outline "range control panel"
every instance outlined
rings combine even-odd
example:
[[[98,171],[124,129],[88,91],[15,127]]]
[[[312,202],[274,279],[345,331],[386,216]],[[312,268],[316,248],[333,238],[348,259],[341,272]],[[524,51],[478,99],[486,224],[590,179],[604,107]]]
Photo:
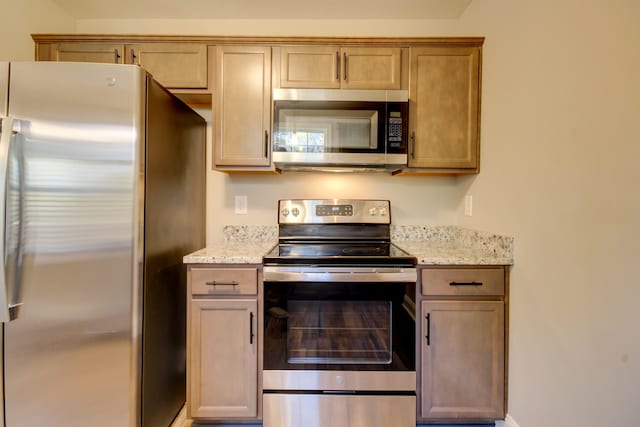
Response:
[[[386,200],[334,199],[292,199],[292,200],[279,200],[279,224],[317,224],[340,223],[385,224],[390,224],[390,202]]]

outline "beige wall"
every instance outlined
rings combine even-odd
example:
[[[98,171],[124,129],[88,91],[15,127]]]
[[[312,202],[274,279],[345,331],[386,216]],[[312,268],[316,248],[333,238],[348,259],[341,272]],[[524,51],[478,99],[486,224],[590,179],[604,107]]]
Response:
[[[3,0],[0,15],[0,60],[27,61],[34,59],[34,45],[30,33],[53,32],[73,32],[75,28],[75,20],[50,0]]]
[[[640,336],[635,327],[640,324],[640,281],[635,263],[640,259],[640,169],[637,165],[640,154],[640,24],[640,3],[635,0],[475,0],[459,21],[338,21],[78,21],[79,32],[230,34],[443,35],[486,35],[484,50],[482,124],[482,172],[478,176],[462,178],[404,178],[373,175],[346,176],[298,174],[275,176],[232,176],[210,171],[208,175],[208,243],[220,239],[219,227],[229,223],[275,224],[275,200],[282,197],[358,196],[391,198],[395,223],[457,224],[516,237],[516,261],[511,274],[509,413],[520,427],[591,427],[640,425]],[[249,195],[249,215],[233,214],[233,195]],[[474,196],[474,217],[466,217],[461,213],[464,194]]]

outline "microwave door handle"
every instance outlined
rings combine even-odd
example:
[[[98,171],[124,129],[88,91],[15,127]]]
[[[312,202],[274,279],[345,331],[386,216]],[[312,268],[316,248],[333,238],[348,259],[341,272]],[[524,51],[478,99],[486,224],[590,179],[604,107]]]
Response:
[[[415,132],[412,132],[411,139],[411,158],[414,159],[415,159]]]
[[[343,61],[344,72],[343,74],[345,83],[348,79],[348,75],[347,73],[348,67],[348,56],[346,52],[344,52],[343,57]]]

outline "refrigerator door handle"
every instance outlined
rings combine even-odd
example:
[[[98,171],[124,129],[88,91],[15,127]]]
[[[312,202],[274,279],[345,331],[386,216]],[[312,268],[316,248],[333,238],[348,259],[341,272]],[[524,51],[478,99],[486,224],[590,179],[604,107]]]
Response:
[[[0,321],[4,323],[11,320],[9,311],[8,300],[8,290],[6,281],[5,262],[5,254],[6,238],[5,234],[6,226],[6,195],[9,154],[12,139],[13,127],[13,117],[3,117],[1,122],[0,137]]]

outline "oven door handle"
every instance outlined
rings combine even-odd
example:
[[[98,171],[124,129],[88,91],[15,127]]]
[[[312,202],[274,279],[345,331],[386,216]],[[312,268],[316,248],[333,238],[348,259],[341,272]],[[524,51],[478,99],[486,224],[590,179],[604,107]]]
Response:
[[[360,283],[383,282],[399,283],[406,282],[417,282],[417,270],[413,268],[357,268],[359,267],[341,269],[326,267],[272,267],[266,266],[263,270],[263,278],[265,282],[345,282]]]

